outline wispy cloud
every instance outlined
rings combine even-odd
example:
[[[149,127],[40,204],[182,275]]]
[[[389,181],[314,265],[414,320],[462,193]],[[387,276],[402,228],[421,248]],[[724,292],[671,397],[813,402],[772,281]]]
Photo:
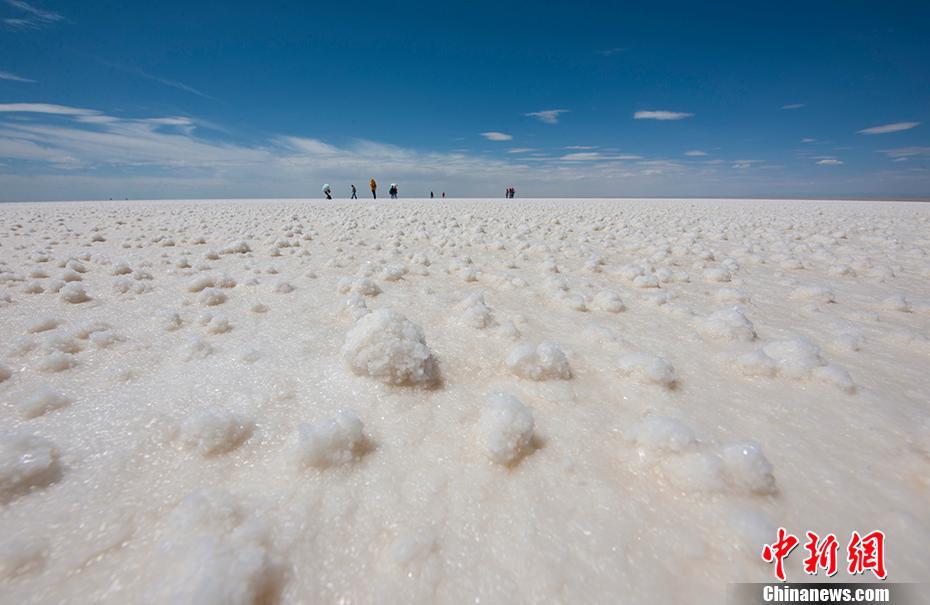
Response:
[[[799,109],[807,106],[803,103],[795,103],[793,104],[788,104],[781,106],[782,111],[783,110],[790,110]]]
[[[614,47],[612,48],[602,49],[596,51],[596,54],[603,56],[612,56],[626,51],[628,48],[620,47]]]
[[[492,141],[509,141],[513,139],[512,135],[500,132],[494,131],[489,131],[487,132],[479,133],[486,139]]]
[[[102,113],[94,110],[52,104],[36,103],[13,103],[11,104],[0,104],[0,113],[35,113],[61,115],[84,116],[97,115]]]
[[[106,66],[119,71],[149,80],[204,98],[212,100],[219,100],[212,96],[194,87],[178,81],[152,74],[140,68],[127,66],[111,62],[97,57],[93,57],[100,63]]]
[[[743,170],[748,169],[753,167],[764,163],[764,160],[748,159],[742,159],[738,160],[734,160],[732,166],[733,168]]]
[[[22,0],[5,0],[7,4],[21,11],[21,16],[5,18],[3,21],[6,26],[11,29],[22,30],[30,30],[39,29],[43,27],[63,20],[64,16],[52,11],[47,11],[36,7]]]
[[[685,156],[694,157],[700,157],[705,156],[708,154],[706,152],[699,150],[689,150],[684,153]]]
[[[921,122],[900,122],[878,126],[868,128],[858,131],[859,134],[870,135],[884,134],[908,130],[917,127]]]
[[[528,148],[522,147],[524,148],[512,148],[507,150],[507,153],[512,154],[520,154],[532,152],[538,150],[534,148]]]
[[[526,113],[525,116],[535,118],[544,123],[549,124],[554,124],[558,123],[561,114],[569,112],[571,110],[563,109],[552,109],[550,110],[544,110]]]
[[[579,162],[580,161],[618,161],[641,160],[642,156],[630,154],[608,154],[597,152],[576,152],[563,155],[559,158],[563,161]]]
[[[0,80],[4,80],[17,82],[28,83],[35,83],[35,80],[22,77],[10,72],[4,71],[0,71]]]
[[[883,150],[880,151],[891,158],[900,158],[918,156],[926,156],[930,157],[930,147],[913,146],[907,147]]]
[[[563,147],[563,149],[570,150],[589,150],[596,149],[598,146],[578,145],[571,145]]]
[[[807,137],[801,139],[801,142],[807,144],[816,142],[816,139]]]
[[[819,165],[826,165],[830,166],[841,165],[844,163],[840,160],[835,158],[824,158],[815,162]]]
[[[694,115],[693,113],[679,112],[660,110],[642,110],[634,112],[633,118],[636,119],[671,120],[679,120],[691,117]]]

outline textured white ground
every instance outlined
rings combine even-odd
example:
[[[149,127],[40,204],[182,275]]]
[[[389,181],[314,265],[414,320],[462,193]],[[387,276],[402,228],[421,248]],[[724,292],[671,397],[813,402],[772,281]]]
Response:
[[[0,213],[0,603],[702,603],[720,599],[729,581],[764,581],[773,576],[758,554],[779,527],[837,533],[843,546],[851,531],[885,530],[890,580],[926,581],[930,538],[930,203],[662,200],[498,200],[369,202],[246,201],[2,204]],[[801,580],[801,548],[788,561],[788,578]]]

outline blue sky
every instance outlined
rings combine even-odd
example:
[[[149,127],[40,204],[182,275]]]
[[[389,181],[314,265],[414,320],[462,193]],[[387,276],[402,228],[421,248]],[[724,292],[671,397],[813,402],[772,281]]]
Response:
[[[924,2],[664,3],[579,2],[551,3],[469,2],[465,3],[151,2],[0,0],[0,200],[187,197],[318,196],[323,182],[332,184],[340,197],[352,182],[362,188],[370,177],[400,185],[402,195],[501,195],[506,185],[516,186],[519,195],[801,196],[824,197],[930,197],[930,4]]]

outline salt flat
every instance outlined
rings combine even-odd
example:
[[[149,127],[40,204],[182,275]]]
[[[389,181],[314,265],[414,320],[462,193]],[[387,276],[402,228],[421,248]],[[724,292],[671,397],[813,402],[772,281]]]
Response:
[[[0,210],[0,600],[4,603],[499,603],[503,602],[700,603],[721,599],[728,581],[766,581],[774,576],[758,553],[782,525],[797,534],[885,530],[889,576],[895,581],[926,581],[930,483],[930,203],[661,200],[428,200],[372,203],[247,200],[2,204]],[[789,561],[789,579],[802,579],[799,555]]]

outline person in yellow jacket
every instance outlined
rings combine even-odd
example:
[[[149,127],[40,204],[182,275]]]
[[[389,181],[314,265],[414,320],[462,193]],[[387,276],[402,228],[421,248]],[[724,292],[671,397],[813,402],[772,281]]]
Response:
[[[372,193],[373,199],[377,198],[376,192],[377,186],[377,184],[374,178],[372,177],[369,184]]]

